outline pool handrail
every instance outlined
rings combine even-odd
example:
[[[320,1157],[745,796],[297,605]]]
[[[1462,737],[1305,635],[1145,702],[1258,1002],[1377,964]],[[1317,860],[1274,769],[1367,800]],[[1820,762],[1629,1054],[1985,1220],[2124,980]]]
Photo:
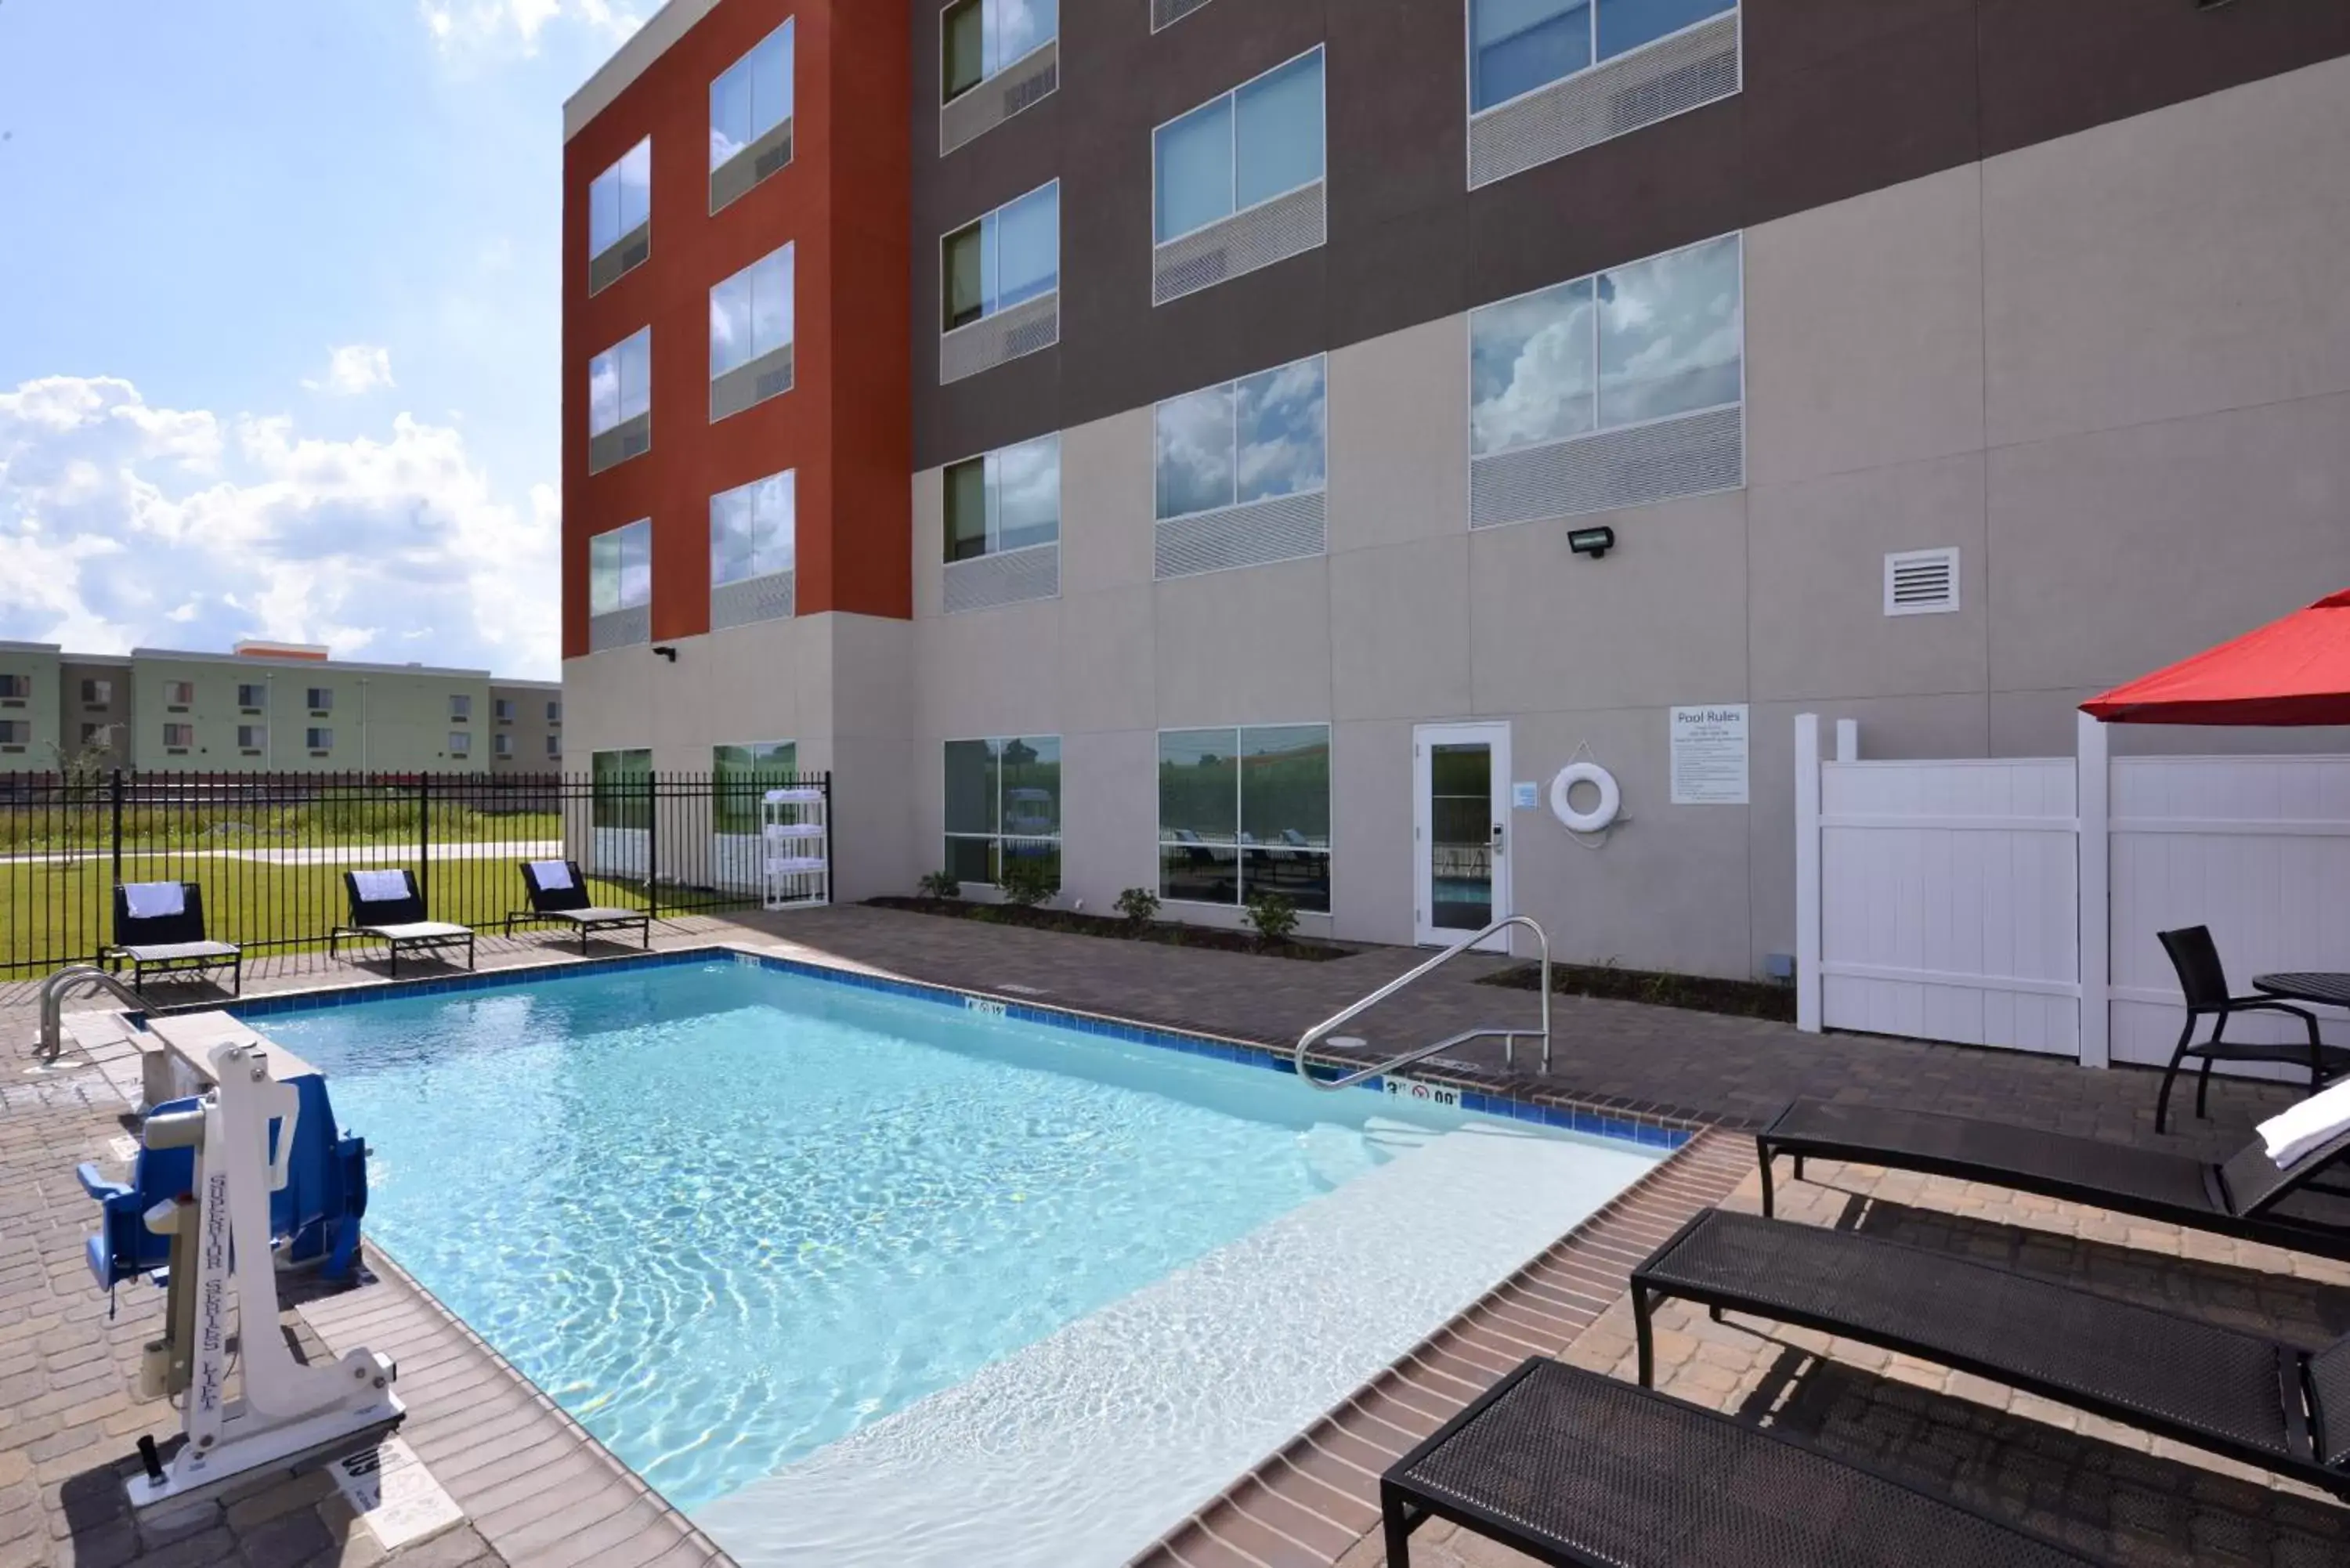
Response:
[[[65,992],[79,987],[107,990],[138,1012],[148,1006],[144,998],[107,971],[93,965],[77,964],[59,969],[43,982],[39,994],[39,1038],[36,1050],[36,1058],[44,1066],[57,1062],[63,1051],[61,1005]]]
[[[1310,1029],[1300,1037],[1293,1054],[1293,1065],[1298,1076],[1317,1089],[1336,1091],[1390,1073],[1472,1040],[1498,1036],[1503,1043],[1505,1064],[1514,1066],[1514,1042],[1520,1038],[1541,1040],[1541,1073],[1549,1074],[1553,1034],[1550,945],[1542,926],[1531,917],[1521,914],[1506,917],[1465,938]],[[1533,931],[1540,947],[1540,1029],[1535,1031],[1487,1027],[1471,1029],[1405,1053],[1390,1060],[1333,1079],[1318,1076],[1308,1070],[1306,1052],[1339,1027],[1500,932],[1520,925]]]

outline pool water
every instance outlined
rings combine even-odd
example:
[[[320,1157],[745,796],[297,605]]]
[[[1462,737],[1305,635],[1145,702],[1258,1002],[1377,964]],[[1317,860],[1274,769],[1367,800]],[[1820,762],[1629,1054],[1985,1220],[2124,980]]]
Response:
[[[372,1148],[368,1229],[419,1280],[680,1508],[697,1508],[941,1390],[1387,1162],[1399,1147],[1399,1102],[1367,1092],[1317,1093],[1284,1075],[721,959],[265,1015],[255,1025],[328,1073],[338,1116]],[[1460,1113],[1412,1105],[1410,1123],[1438,1130],[1462,1125]]]

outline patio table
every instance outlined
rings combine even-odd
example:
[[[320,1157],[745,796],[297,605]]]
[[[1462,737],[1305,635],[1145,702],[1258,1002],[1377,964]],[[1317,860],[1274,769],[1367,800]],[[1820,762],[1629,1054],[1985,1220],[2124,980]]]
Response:
[[[2350,1008],[2350,972],[2326,971],[2291,971],[2256,975],[2251,983],[2256,991],[2282,999]]]

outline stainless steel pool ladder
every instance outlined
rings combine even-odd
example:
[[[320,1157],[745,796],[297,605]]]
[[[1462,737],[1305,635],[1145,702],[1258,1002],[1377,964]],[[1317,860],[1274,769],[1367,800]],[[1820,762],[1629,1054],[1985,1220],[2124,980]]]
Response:
[[[1552,1038],[1551,950],[1544,929],[1530,916],[1515,915],[1498,920],[1466,938],[1305,1032],[1295,1045],[1293,1064],[1299,1076],[1319,1090],[1338,1090],[1407,1066],[1468,1042],[1489,1037],[1503,1041],[1505,1064],[1514,1065],[1514,1042],[1521,1038],[1541,1040],[1541,1071],[1546,1075],[1550,1068]],[[1325,1079],[1307,1072],[1307,1051],[1338,1028],[1496,934],[1515,926],[1532,930],[1540,945],[1540,1029],[1534,1031],[1488,1027],[1471,1029],[1340,1077]]]
[[[137,1011],[146,1008],[145,999],[102,969],[87,964],[68,966],[55,972],[44,981],[39,995],[39,1038],[35,1054],[41,1064],[56,1063],[63,1050],[61,1007],[65,993],[78,987],[108,991]]]

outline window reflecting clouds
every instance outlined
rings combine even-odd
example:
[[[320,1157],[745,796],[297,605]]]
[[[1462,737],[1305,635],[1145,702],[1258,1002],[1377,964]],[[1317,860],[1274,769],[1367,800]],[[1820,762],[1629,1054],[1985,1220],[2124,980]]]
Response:
[[[710,293],[710,373],[712,379],[793,341],[795,249],[788,244],[714,286]]]
[[[1318,492],[1326,485],[1326,360],[1315,357],[1163,402],[1156,410],[1156,514],[1161,521],[1284,495]]]
[[[717,170],[793,114],[795,23],[788,19],[712,82],[710,89],[710,169]]]
[[[785,471],[712,496],[710,506],[711,574],[713,587],[791,571],[795,567],[795,471]]]

